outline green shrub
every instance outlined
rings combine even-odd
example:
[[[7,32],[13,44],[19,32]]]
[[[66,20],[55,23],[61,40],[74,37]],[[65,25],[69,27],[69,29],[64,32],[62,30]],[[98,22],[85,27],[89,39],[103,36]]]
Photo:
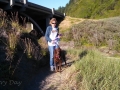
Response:
[[[67,36],[65,38],[69,40],[70,37],[72,41],[73,40],[76,46],[80,46],[87,45],[92,46],[90,45],[97,47],[106,46],[110,48],[108,49],[111,49],[119,51],[120,49],[119,45],[120,43],[119,39],[120,37],[119,35],[120,31],[120,24],[119,26],[120,17],[116,17],[112,18],[97,20],[86,20],[76,25],[72,26],[71,30],[70,30],[66,33],[70,33],[72,34],[67,34]]]

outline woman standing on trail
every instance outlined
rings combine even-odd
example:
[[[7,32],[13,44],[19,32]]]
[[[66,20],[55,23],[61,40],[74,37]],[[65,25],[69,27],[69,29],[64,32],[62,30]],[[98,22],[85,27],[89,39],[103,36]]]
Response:
[[[48,42],[48,46],[50,54],[50,70],[53,71],[54,71],[54,62],[53,58],[54,54],[53,56],[54,52],[54,49],[59,47],[58,41],[60,40],[59,30],[60,29],[56,26],[57,22],[56,18],[53,18],[51,19],[49,24],[51,25],[47,27],[45,35],[46,41]]]

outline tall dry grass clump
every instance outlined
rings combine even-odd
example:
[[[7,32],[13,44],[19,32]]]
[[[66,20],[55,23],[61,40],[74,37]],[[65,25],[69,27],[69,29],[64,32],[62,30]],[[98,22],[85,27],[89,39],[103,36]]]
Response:
[[[6,55],[7,53],[7,58],[5,59],[10,60],[12,60],[13,59],[16,52],[17,47],[21,34],[20,28],[18,27],[20,27],[19,22],[18,13],[13,13],[15,14],[11,13],[11,17],[8,19],[7,17],[7,19],[9,22],[9,27],[6,32],[7,36],[8,36],[7,39],[7,44],[6,42],[7,46],[6,49],[7,47],[7,52]]]
[[[6,27],[7,20],[6,17],[7,19],[6,12],[4,12],[1,8],[0,11],[0,28],[2,28]]]
[[[120,75],[119,77],[120,71],[120,59],[110,58],[106,58],[108,57],[104,56],[99,52],[95,50],[89,50],[85,56],[77,61],[75,64],[76,70],[76,72],[80,72],[77,75],[76,79],[77,89],[78,90],[119,90],[120,86]]]
[[[42,58],[42,54],[40,46],[35,45],[33,41],[29,38],[24,38],[26,39],[22,39],[22,43],[24,43],[22,45],[28,58],[34,58],[36,60],[40,60]]]

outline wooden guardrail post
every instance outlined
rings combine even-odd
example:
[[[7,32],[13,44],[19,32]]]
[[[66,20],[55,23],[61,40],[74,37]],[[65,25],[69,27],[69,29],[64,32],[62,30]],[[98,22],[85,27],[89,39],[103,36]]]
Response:
[[[66,13],[64,13],[64,18],[66,15]]]
[[[54,8],[52,8],[52,12],[53,16],[55,13],[54,12]]]
[[[10,0],[10,5],[11,7],[14,6],[15,0]]]

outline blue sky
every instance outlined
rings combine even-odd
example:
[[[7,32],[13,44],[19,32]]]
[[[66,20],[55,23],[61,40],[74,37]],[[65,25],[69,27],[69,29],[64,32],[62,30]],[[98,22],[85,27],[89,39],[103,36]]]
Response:
[[[58,9],[59,6],[64,6],[70,1],[68,0],[27,0],[30,2],[43,6],[51,9],[54,8],[54,9]]]

